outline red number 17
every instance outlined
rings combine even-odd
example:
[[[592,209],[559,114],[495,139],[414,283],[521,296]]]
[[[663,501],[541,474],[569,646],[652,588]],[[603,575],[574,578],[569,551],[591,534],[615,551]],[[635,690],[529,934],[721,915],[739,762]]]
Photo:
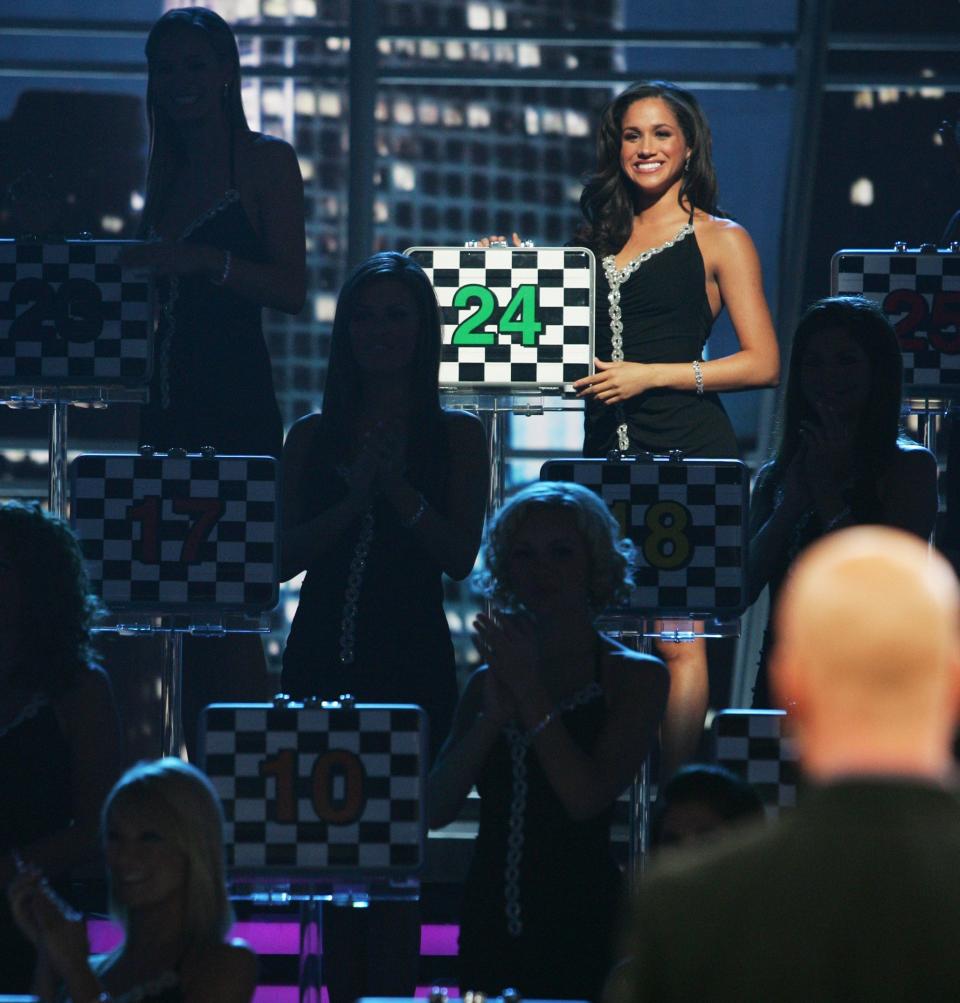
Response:
[[[192,516],[192,522],[182,545],[179,557],[180,563],[193,564],[200,562],[200,547],[207,539],[224,512],[225,504],[220,498],[195,498],[181,497],[173,499],[173,514]],[[129,506],[128,515],[131,521],[140,522],[142,526],[140,542],[141,546],[140,562],[144,564],[160,564],[160,552],[162,519],[161,515],[162,499],[159,495],[146,496],[139,504]]]

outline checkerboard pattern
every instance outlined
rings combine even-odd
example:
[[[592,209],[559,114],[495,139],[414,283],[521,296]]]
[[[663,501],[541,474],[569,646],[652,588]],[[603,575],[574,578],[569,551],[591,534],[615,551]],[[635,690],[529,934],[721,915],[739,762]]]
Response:
[[[764,804],[768,816],[776,816],[781,810],[796,807],[799,767],[794,741],[784,734],[785,712],[778,710],[725,710],[718,713],[713,720],[714,758],[717,763],[742,777],[754,787]]]
[[[309,877],[303,871],[342,876],[376,873],[413,874],[421,867],[425,849],[426,830],[424,813],[426,726],[424,711],[413,705],[359,704],[352,708],[331,709],[294,704],[280,709],[267,704],[216,704],[205,708],[201,720],[202,765],[223,802],[228,866],[239,872]],[[292,812],[294,821],[281,820]]]
[[[655,617],[719,617],[737,615],[746,607],[746,525],[749,476],[745,465],[737,460],[727,460],[643,458],[613,461],[590,459],[546,462],[541,469],[541,480],[573,481],[591,489],[603,498],[620,523],[622,532],[636,544],[635,587],[629,603],[630,609]]]
[[[126,241],[69,241],[49,244],[0,240],[0,384],[146,387],[149,383],[152,360],[153,305],[151,284],[115,263]]]
[[[960,254],[850,250],[841,250],[831,259],[832,291],[834,295],[862,295],[880,305],[896,328],[904,349],[904,387],[907,392],[921,391],[927,394],[955,396],[960,388]]]
[[[209,611],[259,612],[273,608],[277,602],[277,461],[270,457],[169,455],[88,454],[79,456],[71,466],[72,522],[81,544],[92,585],[109,608],[178,613]]]
[[[423,247],[406,251],[425,270],[435,289],[443,319],[443,340],[440,370],[440,386],[462,389],[538,390],[559,391],[592,372],[594,328],[594,254],[585,248],[491,248]],[[537,317],[544,327],[535,346],[522,345],[518,336],[498,334],[492,346],[452,345],[453,332],[476,308],[455,308],[453,302],[457,289],[474,284],[490,289],[498,304],[482,329],[494,332],[515,291],[522,285],[534,285],[537,290]]]

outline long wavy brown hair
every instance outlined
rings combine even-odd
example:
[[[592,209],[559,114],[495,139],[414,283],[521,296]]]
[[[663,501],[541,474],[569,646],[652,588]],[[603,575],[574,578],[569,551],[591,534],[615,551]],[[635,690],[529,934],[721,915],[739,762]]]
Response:
[[[709,125],[697,99],[692,93],[668,81],[654,80],[634,84],[615,98],[602,112],[597,139],[597,169],[586,181],[579,203],[585,220],[576,237],[603,255],[617,252],[629,241],[636,209],[634,185],[624,175],[620,165],[622,118],[633,102],[656,97],[664,100],[674,113],[690,151],[689,169],[684,173],[677,201],[687,211],[698,209],[713,215],[722,215],[717,206],[717,180],[712,158],[712,141]]]
[[[19,614],[17,618],[19,653],[12,675],[18,685],[35,687],[49,696],[56,695],[75,681],[79,672],[94,661],[91,642],[91,627],[103,608],[91,591],[80,546],[68,526],[60,519],[47,514],[37,506],[8,502],[0,506],[0,552],[16,579],[19,596]]]

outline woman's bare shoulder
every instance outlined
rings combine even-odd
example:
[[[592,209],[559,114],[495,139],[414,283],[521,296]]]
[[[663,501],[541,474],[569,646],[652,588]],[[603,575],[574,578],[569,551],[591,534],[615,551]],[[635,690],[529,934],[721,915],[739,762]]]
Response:
[[[284,140],[269,134],[250,131],[243,145],[248,155],[261,159],[296,156],[294,149],[291,144]]]
[[[897,448],[891,458],[888,476],[898,477],[909,474],[915,475],[927,473],[935,475],[937,468],[937,462],[933,453],[926,447],[906,437],[901,437],[897,443]]]
[[[734,244],[751,240],[747,231],[740,223],[728,218],[713,215],[701,210],[696,210],[694,214],[694,227],[698,240],[705,240],[710,243],[715,243],[719,246],[726,244]]]
[[[628,648],[608,635],[601,635],[603,647],[604,663],[607,677],[616,680],[622,680],[632,685],[640,684],[658,689],[667,687],[669,676],[664,662],[657,656],[636,651]]]
[[[264,133],[251,132],[237,145],[237,152],[242,161],[243,168],[249,172],[258,183],[282,184],[285,175],[295,170],[299,177],[299,163],[293,147],[284,140]]]
[[[445,408],[442,413],[444,423],[450,434],[455,435],[461,435],[474,436],[482,432],[483,427],[479,417],[471,412],[459,409]]]
[[[98,666],[91,664],[79,670],[72,684],[59,693],[54,701],[54,708],[68,716],[75,717],[93,718],[95,710],[112,707],[113,697],[110,681],[105,671]]]
[[[312,439],[321,423],[322,417],[318,411],[303,416],[296,420],[287,432],[286,445],[300,445]]]

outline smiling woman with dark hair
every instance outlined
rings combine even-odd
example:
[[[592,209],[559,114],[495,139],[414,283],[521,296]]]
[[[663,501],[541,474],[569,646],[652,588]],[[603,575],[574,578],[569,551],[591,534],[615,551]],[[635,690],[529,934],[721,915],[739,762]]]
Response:
[[[420,266],[404,255],[385,251],[366,260],[348,277],[338,299],[322,413],[305,416],[289,432],[284,451],[282,574],[285,579],[307,571],[284,656],[282,684],[291,695],[333,698],[348,691],[360,700],[416,702],[428,712],[433,747],[446,735],[457,696],[453,647],[443,607],[442,573],[461,580],[472,570],[482,531],[488,467],[482,424],[469,413],[442,409],[439,396],[440,315],[432,286]]]
[[[794,337],[777,447],[773,457],[759,472],[751,500],[751,536],[749,562],[751,600],[755,600],[769,583],[772,604],[796,556],[816,539],[836,529],[855,524],[882,524],[908,530],[926,539],[932,534],[937,510],[937,466],[933,455],[904,434],[901,427],[902,357],[897,337],[888,319],[874,303],[862,297],[832,297],[813,302],[801,319]],[[770,706],[766,667],[773,636],[768,625],[754,692],[754,707]]]
[[[90,591],[79,548],[67,525],[36,508],[15,503],[0,504],[0,793],[0,884],[6,885],[15,875],[18,863],[39,866],[53,879],[62,878],[72,867],[96,855],[99,807],[120,766],[119,726],[107,677],[93,662],[89,632],[100,605]],[[26,992],[31,982],[34,953],[13,926],[4,899],[0,911],[0,987]]]
[[[262,306],[297,314],[305,298],[305,255],[303,187],[296,155],[288,143],[250,130],[242,107],[239,53],[229,25],[214,12],[199,6],[170,10],[153,25],[146,43],[148,78],[146,103],[150,132],[150,149],[141,234],[149,243],[128,250],[124,262],[151,269],[159,279],[161,318],[156,337],[154,371],[150,402],[142,411],[141,441],[158,449],[214,447],[221,453],[250,453],[279,456],[282,445],[282,423],[273,388],[270,362],[261,326]]]
[[[580,197],[584,223],[576,238],[594,250],[597,257],[596,372],[575,384],[585,399],[585,455],[602,457],[615,448],[624,453],[681,451],[687,457],[729,458],[740,455],[735,434],[718,393],[775,385],[780,371],[777,343],[765,298],[759,258],[747,230],[719,211],[710,128],[695,94],[673,83],[655,80],[634,84],[615,98],[603,113],[598,134],[597,168]],[[708,698],[706,643],[701,640],[680,644],[658,642],[657,650],[671,669],[671,689],[663,736],[663,773],[665,777],[694,752],[701,736]],[[738,342],[738,350],[722,358],[702,358],[713,323],[726,308]]]

